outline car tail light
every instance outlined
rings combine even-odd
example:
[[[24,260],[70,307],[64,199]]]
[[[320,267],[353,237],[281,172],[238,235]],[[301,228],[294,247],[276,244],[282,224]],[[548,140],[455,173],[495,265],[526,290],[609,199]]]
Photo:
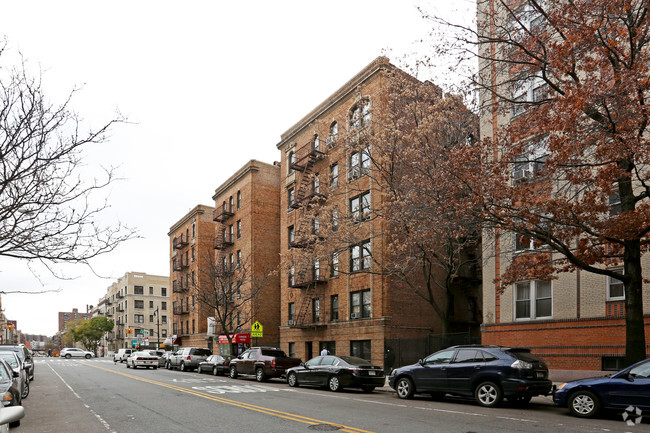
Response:
[[[511,364],[512,369],[513,368],[520,369],[532,369],[533,367],[532,363],[525,361],[521,360],[517,360]]]
[[[13,399],[13,395],[9,392],[5,392],[3,397],[3,401],[12,401]]]
[[[191,356],[189,354],[186,359],[189,360],[191,360]]]
[[[271,363],[271,365],[274,369],[276,366],[276,361],[274,358]]]

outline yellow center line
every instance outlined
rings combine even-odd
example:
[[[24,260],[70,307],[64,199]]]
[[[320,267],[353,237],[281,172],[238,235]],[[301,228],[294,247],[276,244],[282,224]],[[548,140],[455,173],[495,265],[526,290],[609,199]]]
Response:
[[[311,418],[296,414],[290,413],[242,402],[232,400],[207,393],[178,386],[141,377],[127,373],[117,371],[88,363],[80,360],[81,364],[101,370],[151,384],[172,389],[188,394],[229,405],[278,417],[307,424],[328,424],[338,427],[340,431],[352,433],[373,433],[373,432],[349,426]]]

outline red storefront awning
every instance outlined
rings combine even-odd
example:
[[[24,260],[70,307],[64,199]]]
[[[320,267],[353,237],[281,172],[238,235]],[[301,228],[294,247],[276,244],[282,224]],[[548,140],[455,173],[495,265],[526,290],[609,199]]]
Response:
[[[250,343],[250,333],[246,333],[244,334],[237,334],[231,335],[232,341],[234,343]],[[228,343],[228,339],[226,335],[219,335],[218,338],[218,343],[221,344]]]

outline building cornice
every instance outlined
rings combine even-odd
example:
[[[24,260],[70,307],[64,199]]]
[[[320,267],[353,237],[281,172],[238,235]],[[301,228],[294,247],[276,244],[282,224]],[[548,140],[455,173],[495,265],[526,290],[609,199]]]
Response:
[[[197,215],[200,215],[206,212],[211,212],[215,209],[213,207],[205,205],[198,205],[195,207],[171,227],[168,236],[170,236],[177,230],[190,221],[194,217]]]
[[[259,171],[263,166],[270,167],[276,167],[276,166],[253,159],[251,160],[236,172],[221,185],[216,189],[212,199],[216,201],[219,197],[231,188],[244,177],[253,172]]]

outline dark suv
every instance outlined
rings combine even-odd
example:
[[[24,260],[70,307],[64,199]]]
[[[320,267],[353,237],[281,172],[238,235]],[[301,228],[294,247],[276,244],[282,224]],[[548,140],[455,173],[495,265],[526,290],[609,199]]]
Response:
[[[389,385],[397,391],[398,398],[409,399],[416,393],[429,393],[435,397],[442,397],[446,394],[474,397],[481,406],[490,407],[497,406],[504,397],[514,403],[527,404],[533,396],[550,394],[552,384],[548,377],[548,369],[544,363],[531,354],[529,349],[478,345],[455,346],[437,352],[413,365],[403,367],[393,370],[389,378]]]

